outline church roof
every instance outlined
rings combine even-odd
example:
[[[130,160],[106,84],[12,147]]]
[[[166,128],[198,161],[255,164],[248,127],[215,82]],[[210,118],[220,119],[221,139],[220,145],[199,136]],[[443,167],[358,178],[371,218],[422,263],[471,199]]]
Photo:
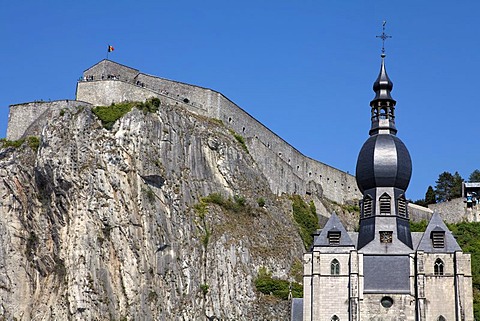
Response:
[[[355,245],[338,217],[335,212],[333,212],[319,235],[315,238],[313,246],[328,246],[332,247],[347,246],[355,246]],[[331,245],[329,241],[328,234],[330,232],[340,232],[340,239],[338,244]]]
[[[419,244],[417,250],[432,253],[452,253],[458,251],[462,251],[460,247],[455,239],[453,235],[443,221],[440,215],[436,212],[434,212]],[[432,240],[432,232],[445,232],[444,247],[434,247]]]
[[[291,321],[302,321],[303,319],[303,298],[294,298],[292,299],[291,312]]]

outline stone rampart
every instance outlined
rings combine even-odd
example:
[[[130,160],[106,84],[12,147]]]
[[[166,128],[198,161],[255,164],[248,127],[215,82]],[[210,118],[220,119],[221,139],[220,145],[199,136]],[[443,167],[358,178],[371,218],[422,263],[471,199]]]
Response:
[[[39,135],[43,127],[55,114],[60,112],[63,109],[67,109],[83,105],[91,105],[83,101],[67,100],[59,100],[57,101],[45,102],[41,101],[12,105],[10,106],[9,115],[6,138],[9,140],[17,140],[25,136],[34,135]]]
[[[251,155],[268,178],[272,188],[277,194],[285,193],[310,194],[322,195],[339,203],[344,203],[348,200],[358,199],[362,197],[357,187],[355,177],[332,167],[305,156],[234,103],[220,93],[213,90],[161,78],[139,73],[132,78],[132,72],[127,78],[118,73],[116,80],[91,81],[80,81],[77,86],[77,99],[90,102],[94,105],[109,105],[113,102],[143,100],[153,96],[181,106],[192,112],[221,120],[226,126],[245,138]],[[87,72],[95,74],[91,68]]]
[[[480,204],[472,208],[467,208],[464,198],[456,198],[449,201],[433,204],[428,205],[429,209],[439,213],[443,219],[449,223],[456,223],[464,221],[476,222],[479,221]]]

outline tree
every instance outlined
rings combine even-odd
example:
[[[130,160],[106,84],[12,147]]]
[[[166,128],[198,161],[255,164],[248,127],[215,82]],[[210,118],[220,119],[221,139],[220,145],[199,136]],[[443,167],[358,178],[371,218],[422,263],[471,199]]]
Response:
[[[427,205],[430,204],[435,204],[436,202],[436,197],[435,192],[432,186],[429,186],[425,195],[425,202]]]
[[[453,176],[450,172],[446,172],[446,171],[441,174],[436,182],[437,183],[435,188],[436,200],[440,202],[448,201],[452,199],[457,197],[461,197],[462,183],[463,179],[457,171]]]
[[[476,169],[470,174],[469,178],[469,182],[480,182],[480,170]]]

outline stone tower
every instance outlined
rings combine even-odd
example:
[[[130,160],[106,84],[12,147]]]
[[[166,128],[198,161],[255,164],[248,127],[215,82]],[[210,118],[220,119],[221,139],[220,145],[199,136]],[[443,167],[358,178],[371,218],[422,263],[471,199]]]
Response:
[[[366,140],[358,156],[356,175],[357,184],[362,194],[359,232],[348,232],[334,212],[323,229],[316,234],[310,251],[304,254],[304,298],[292,300],[292,320],[312,321],[316,320],[339,321],[441,321],[452,320],[473,321],[472,279],[469,254],[464,254],[438,213],[433,214],[425,232],[410,232],[408,206],[405,195],[412,173],[412,162],[407,148],[396,135],[395,114],[396,101],[391,96],[393,84],[386,72],[384,52],[382,53],[380,73],[373,86],[375,97],[370,103],[371,115],[370,137]]]

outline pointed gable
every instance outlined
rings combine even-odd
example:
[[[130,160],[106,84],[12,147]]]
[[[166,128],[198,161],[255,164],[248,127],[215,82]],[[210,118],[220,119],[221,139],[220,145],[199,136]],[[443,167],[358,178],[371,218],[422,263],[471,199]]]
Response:
[[[313,247],[321,246],[320,247],[330,246],[331,247],[346,246],[350,246],[354,247],[354,243],[348,234],[345,228],[338,217],[334,211],[331,216],[325,225],[321,232],[315,239]]]
[[[451,232],[445,224],[438,213],[434,212],[419,244],[417,250],[422,251],[429,253],[443,252],[444,253],[452,253],[456,251],[462,251],[456,240]]]

